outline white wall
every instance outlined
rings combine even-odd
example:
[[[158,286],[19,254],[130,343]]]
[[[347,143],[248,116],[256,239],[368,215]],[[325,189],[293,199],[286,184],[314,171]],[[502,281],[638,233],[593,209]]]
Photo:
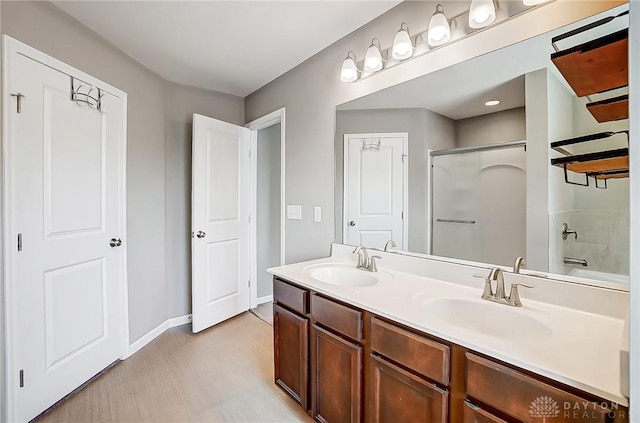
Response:
[[[303,206],[303,220],[286,220],[286,262],[292,262],[328,255],[330,242],[334,239],[334,224],[331,213],[325,213],[326,219],[320,224],[314,224],[311,211],[314,205],[320,205],[325,210],[332,210],[334,203],[334,164],[335,106],[382,89],[446,67],[537,35],[602,11],[621,3],[617,1],[597,1],[583,2],[561,1],[553,2],[487,30],[355,83],[347,84],[339,80],[339,68],[348,50],[354,50],[357,57],[362,58],[373,36],[380,38],[383,48],[388,48],[401,22],[406,21],[414,34],[427,30],[428,18],[435,11],[436,2],[405,2],[329,47],[246,98],[245,114],[248,122],[281,107],[287,107],[286,195],[288,204],[299,204]]]
[[[425,109],[406,109],[345,110],[336,112],[335,155],[335,242],[342,242],[343,186],[344,135],[351,133],[381,133],[408,132],[408,182],[409,186],[408,213],[409,236],[408,243],[409,251],[426,253],[428,240],[427,235],[427,190],[430,174],[428,165],[427,154],[429,149],[445,149],[454,147],[454,121]]]
[[[455,121],[456,143],[456,147],[472,147],[503,142],[518,141],[526,140],[526,115],[524,106],[517,108],[459,120]]]
[[[257,223],[257,297],[261,298],[272,295],[273,289],[272,282],[273,276],[266,272],[267,268],[280,265],[281,241],[281,132],[281,123],[276,124],[258,131],[257,140]]]
[[[197,113],[239,125],[244,124],[244,101],[238,97],[174,83],[167,83],[166,122],[166,238],[167,247],[165,263],[168,294],[168,319],[191,314],[191,164],[192,128],[193,114]]]

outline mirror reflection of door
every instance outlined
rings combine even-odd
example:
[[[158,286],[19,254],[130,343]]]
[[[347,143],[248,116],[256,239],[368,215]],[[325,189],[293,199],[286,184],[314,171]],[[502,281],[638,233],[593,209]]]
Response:
[[[432,200],[433,208],[432,231],[432,250],[434,255],[502,265],[511,265],[514,256],[526,257],[526,154],[523,146],[510,146],[497,149],[493,147],[486,148],[449,150],[432,156]]]
[[[382,249],[389,240],[393,240],[397,246],[406,249],[407,235],[405,222],[407,176],[405,161],[408,145],[408,133],[373,133],[371,134],[345,134],[344,139],[345,146],[344,201],[343,227],[344,243]]]

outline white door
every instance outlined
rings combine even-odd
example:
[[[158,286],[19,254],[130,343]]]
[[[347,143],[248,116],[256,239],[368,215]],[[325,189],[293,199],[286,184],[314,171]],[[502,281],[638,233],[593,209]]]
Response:
[[[8,131],[6,165],[10,189],[7,198],[9,238],[20,242],[6,245],[11,251],[8,261],[12,269],[8,276],[9,292],[9,326],[8,343],[12,373],[9,377],[12,414],[15,421],[29,421],[125,354],[125,307],[124,300],[125,272],[124,225],[124,100],[102,91],[103,111],[71,100],[72,77],[18,53],[10,55],[9,84],[4,90]],[[84,82],[80,92],[87,93],[90,87]],[[20,92],[23,97],[9,97]],[[110,245],[110,238],[120,240]]]
[[[249,188],[250,166],[250,133],[248,129],[200,115],[193,115],[192,177],[192,331],[198,332],[247,310],[250,302],[249,284],[250,274],[249,249],[249,221],[250,199]]]
[[[383,248],[388,240],[393,240],[401,249],[407,249],[407,238],[405,222],[407,174],[405,163],[408,140],[406,132],[397,134],[344,134],[345,147],[344,224],[345,244],[360,245],[373,248]]]

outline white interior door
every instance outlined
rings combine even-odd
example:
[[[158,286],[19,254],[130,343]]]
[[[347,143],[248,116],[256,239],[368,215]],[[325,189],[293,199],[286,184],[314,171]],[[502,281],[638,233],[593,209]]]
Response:
[[[249,187],[250,165],[250,133],[248,129],[200,115],[194,114],[193,122],[192,211],[192,270],[193,274],[192,289],[192,331],[198,332],[247,310],[250,304],[249,281],[250,277],[249,248],[249,222],[250,198]]]
[[[9,370],[11,421],[29,421],[106,367],[124,355],[125,337],[125,293],[124,204],[124,114],[125,100],[103,91],[103,111],[71,101],[71,76],[19,53],[9,55],[9,85],[4,89],[7,122],[6,158],[9,186],[5,204],[8,211],[8,240],[20,240],[6,245],[10,251],[7,262],[11,269],[7,276],[9,296],[8,324]],[[84,82],[80,92],[88,93],[89,86]],[[110,245],[111,237],[119,241]],[[23,97],[10,96],[19,92]]]
[[[345,148],[344,225],[345,243],[352,245],[361,245],[374,248],[383,248],[388,240],[392,240],[401,248],[406,249],[406,230],[405,221],[407,173],[404,163],[409,136],[405,133],[399,134],[344,134]]]

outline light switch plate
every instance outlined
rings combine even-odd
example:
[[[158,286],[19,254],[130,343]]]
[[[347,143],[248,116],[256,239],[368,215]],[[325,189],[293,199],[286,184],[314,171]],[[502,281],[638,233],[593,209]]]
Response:
[[[300,205],[287,205],[287,217],[288,219],[297,220],[302,220],[302,206]]]
[[[321,207],[317,206],[315,206],[314,209],[314,221],[317,222],[321,222]]]

